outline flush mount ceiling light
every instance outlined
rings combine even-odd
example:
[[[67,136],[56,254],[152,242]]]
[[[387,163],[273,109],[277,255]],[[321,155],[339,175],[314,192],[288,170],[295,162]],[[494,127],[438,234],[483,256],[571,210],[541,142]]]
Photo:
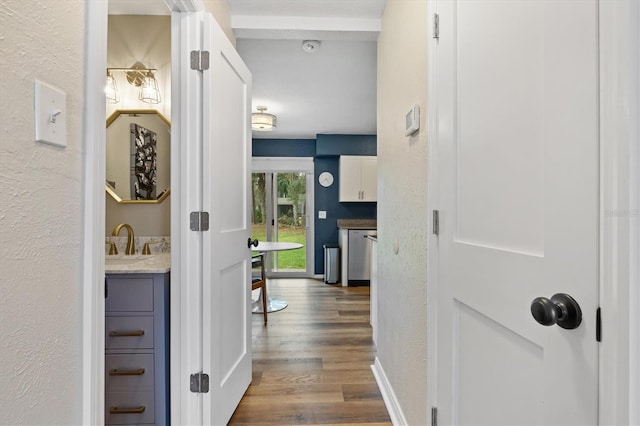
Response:
[[[277,118],[275,115],[266,113],[267,107],[265,106],[257,106],[258,113],[252,113],[251,118],[252,129],[258,131],[271,131],[277,127]]]
[[[315,53],[319,50],[320,46],[320,41],[314,40],[306,40],[302,42],[302,50],[306,52],[307,53]]]
[[[161,102],[161,97],[159,92],[158,83],[153,74],[158,70],[151,68],[147,68],[141,62],[137,62],[129,68],[107,68],[107,83],[105,91],[107,99],[110,103],[117,103],[119,100],[119,96],[116,83],[112,73],[115,72],[123,72],[128,83],[132,85],[140,88],[138,99],[143,102],[153,104],[157,104]]]

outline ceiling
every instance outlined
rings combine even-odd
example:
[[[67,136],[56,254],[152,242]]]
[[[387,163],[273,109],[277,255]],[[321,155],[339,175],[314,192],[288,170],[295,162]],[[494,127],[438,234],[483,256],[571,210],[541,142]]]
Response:
[[[270,132],[253,132],[254,138],[315,138],[316,134],[376,134],[376,85],[377,37],[380,30],[380,19],[384,6],[384,0],[229,0],[232,14],[232,27],[236,36],[236,48],[253,75],[253,112],[258,105],[268,106],[268,112],[278,116],[278,128]],[[303,40],[318,40],[322,44],[314,53],[307,53],[301,49]]]
[[[316,134],[376,134],[376,85],[377,41],[385,0],[228,0],[232,16],[231,23],[236,39],[236,48],[253,75],[253,90],[252,111],[257,112],[257,106],[263,105],[278,118],[278,128],[270,132],[253,132],[254,138],[315,138]],[[166,13],[166,6],[158,7],[158,0],[110,0],[110,13],[137,14],[130,8],[136,3],[143,11],[138,14]],[[303,40],[319,40],[321,45],[314,53],[303,52],[302,45]]]

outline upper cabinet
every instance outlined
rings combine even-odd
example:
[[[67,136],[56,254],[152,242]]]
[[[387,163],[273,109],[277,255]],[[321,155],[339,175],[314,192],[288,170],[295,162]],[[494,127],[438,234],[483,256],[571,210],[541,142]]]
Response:
[[[340,156],[339,196],[339,202],[377,202],[377,156]]]

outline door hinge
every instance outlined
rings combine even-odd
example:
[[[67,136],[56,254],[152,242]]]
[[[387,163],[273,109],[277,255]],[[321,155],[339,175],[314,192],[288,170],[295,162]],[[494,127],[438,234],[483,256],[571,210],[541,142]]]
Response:
[[[599,306],[596,311],[596,340],[597,342],[601,342],[602,335],[601,334],[601,326],[602,328],[601,321],[602,323],[601,314],[601,309]]]
[[[191,69],[201,71],[208,70],[210,62],[209,59],[210,56],[208,51],[194,51],[196,50],[190,52],[190,63]]]
[[[209,231],[209,212],[190,212],[190,229],[193,231]]]
[[[432,233],[435,235],[439,235],[439,210],[433,210],[432,229]]]
[[[433,17],[433,38],[439,40],[439,16],[438,14],[434,14]]]
[[[190,377],[190,391],[194,393],[209,393],[209,375],[201,372],[200,373],[192,374]]]
[[[438,426],[438,421],[437,416],[438,412],[437,407],[432,407],[431,412],[431,426]]]

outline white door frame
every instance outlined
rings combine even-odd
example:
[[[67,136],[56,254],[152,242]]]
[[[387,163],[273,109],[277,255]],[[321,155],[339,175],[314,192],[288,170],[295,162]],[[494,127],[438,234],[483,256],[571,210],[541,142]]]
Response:
[[[86,12],[85,85],[83,126],[84,152],[83,224],[82,325],[82,424],[102,424],[104,420],[104,251],[105,207],[104,178],[106,174],[105,127],[106,106],[104,96],[105,72],[107,65],[107,34],[108,2],[103,0],[85,2]],[[181,296],[190,290],[181,286],[181,258],[179,249],[172,254],[171,289],[171,393],[172,423],[195,424],[196,418],[181,422],[181,415],[190,413],[189,407],[181,411],[184,401],[188,399],[188,387],[176,385],[184,378],[181,345],[182,340],[189,340],[189,330],[181,320],[187,310],[182,304]],[[184,198],[181,182],[182,173],[181,158],[173,147],[181,144],[172,142],[172,186],[181,189],[171,196],[171,234],[175,247],[181,247],[183,236],[180,232],[182,198]],[[179,64],[172,60],[172,135],[182,138],[189,133],[189,128],[180,122],[190,115],[181,113],[185,106],[181,101],[183,87]],[[180,38],[173,35],[181,26],[181,14],[205,10],[201,0],[164,0],[172,14],[172,56],[177,59],[180,46]],[[189,355],[193,352],[186,349],[185,353]]]
[[[600,91],[600,301],[603,320],[599,365],[599,424],[640,424],[640,417],[640,351],[640,271],[638,263],[640,256],[640,85],[637,80],[640,73],[640,4],[634,0],[599,1]],[[437,348],[438,238],[433,235],[430,223],[428,236],[427,341],[427,405],[431,414],[431,407],[437,407]],[[437,40],[432,38],[428,46],[427,89],[429,158],[428,193],[429,212],[438,208],[438,165],[436,143],[438,131],[436,86],[438,65],[436,52]],[[428,34],[433,34],[433,16],[437,11],[437,0],[428,0]]]
[[[83,230],[82,317],[82,424],[104,424],[104,256],[105,204],[104,181],[106,174],[106,130],[105,126],[106,104],[103,91],[105,83],[105,70],[107,66],[107,1],[91,1],[85,3],[86,12],[85,76],[83,146],[84,156],[83,189],[84,215]]]

